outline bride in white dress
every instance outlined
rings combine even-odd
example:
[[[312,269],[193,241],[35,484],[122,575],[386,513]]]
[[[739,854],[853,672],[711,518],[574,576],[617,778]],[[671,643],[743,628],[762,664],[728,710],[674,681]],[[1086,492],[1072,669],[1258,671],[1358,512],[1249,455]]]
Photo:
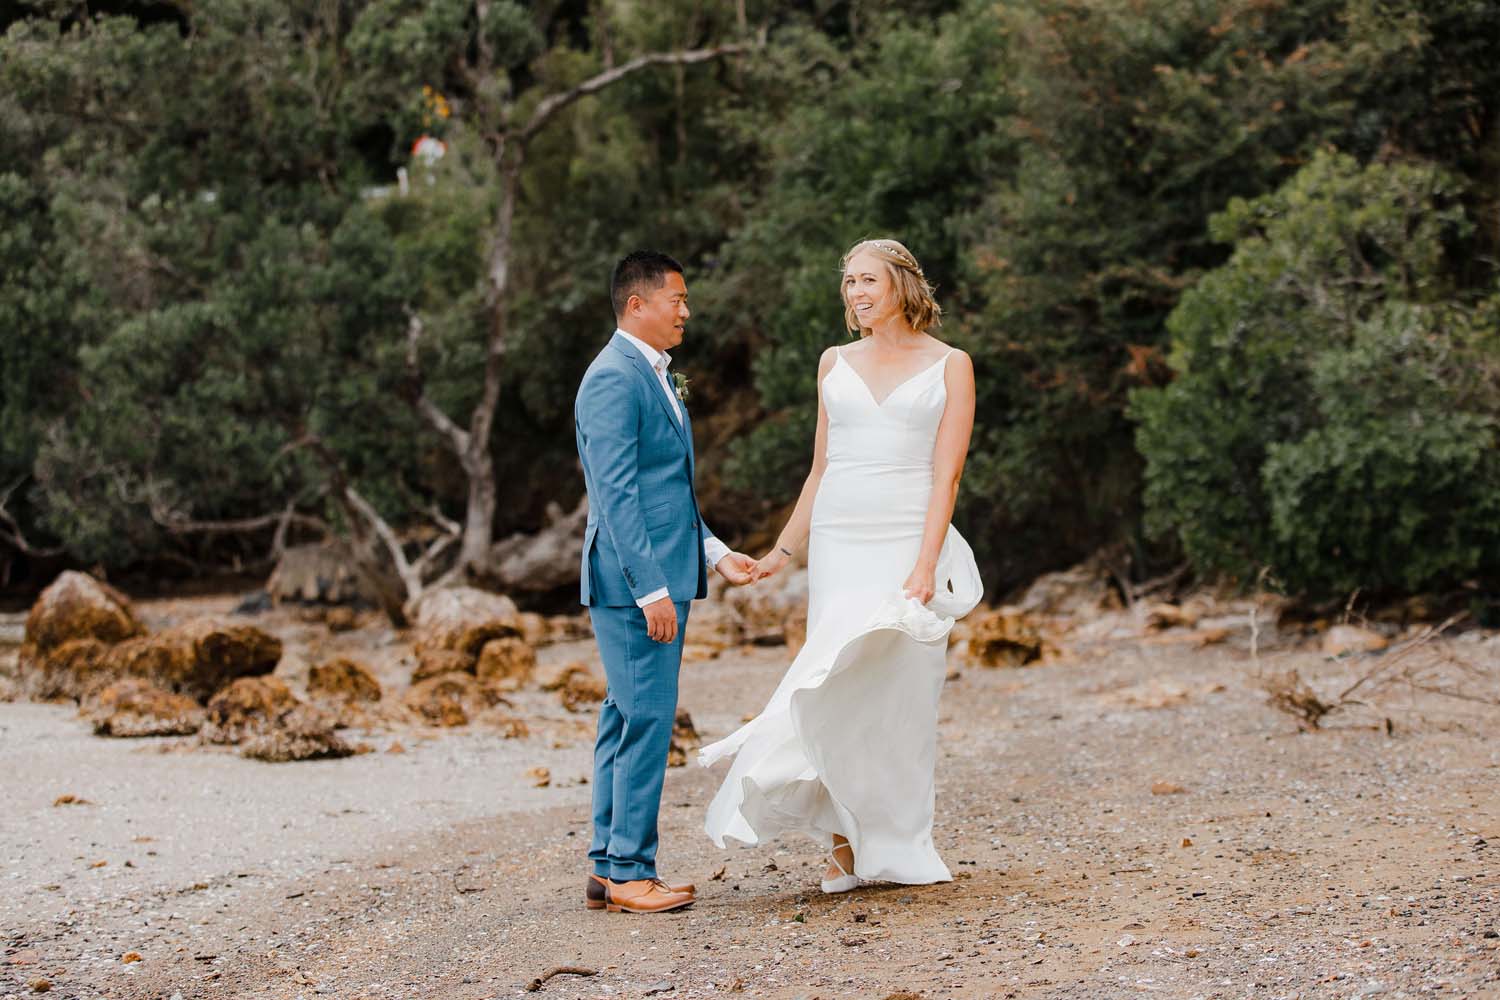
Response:
[[[818,369],[819,408],[812,467],[792,516],[754,574],[759,580],[783,570],[796,547],[808,542],[809,599],[807,640],[763,711],[738,731],[700,752],[703,765],[734,760],[707,812],[705,829],[720,848],[727,837],[754,846],[784,832],[800,831],[817,839],[831,858],[821,888],[837,893],[874,879],[918,885],[952,879],[932,842],[938,698],[946,675],[947,632],[980,600],[981,586],[971,549],[950,523],[973,423],[974,381],[971,360],[928,334],[940,323],[940,309],[914,255],[893,239],[861,241],[844,257],[842,286],[848,326],[861,340],[824,352]]]

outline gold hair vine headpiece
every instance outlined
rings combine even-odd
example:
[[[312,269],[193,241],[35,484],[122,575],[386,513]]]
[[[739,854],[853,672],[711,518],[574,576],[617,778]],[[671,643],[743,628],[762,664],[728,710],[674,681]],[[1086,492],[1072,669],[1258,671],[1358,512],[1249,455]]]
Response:
[[[905,253],[898,247],[892,244],[877,240],[871,242],[875,247],[895,256],[916,270],[921,274],[921,267],[909,254]]]

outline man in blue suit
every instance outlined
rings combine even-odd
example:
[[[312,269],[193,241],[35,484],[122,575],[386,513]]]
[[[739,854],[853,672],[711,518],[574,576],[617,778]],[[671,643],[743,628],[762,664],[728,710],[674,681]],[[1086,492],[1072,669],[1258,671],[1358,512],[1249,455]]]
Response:
[[[593,797],[592,874],[587,884],[586,905],[613,911],[662,912],[690,905],[695,898],[693,885],[666,883],[656,876],[657,818],[676,707],[683,634],[691,600],[705,597],[710,565],[735,585],[748,583],[755,561],[724,546],[704,525],[695,495],[692,433],[683,393],[669,374],[667,350],[681,343],[689,313],[682,266],[666,254],[638,250],[617,263],[609,286],[618,329],[584,374],[575,403],[576,437],[590,503],[581,564],[581,599],[588,608],[609,685],[597,728]]]

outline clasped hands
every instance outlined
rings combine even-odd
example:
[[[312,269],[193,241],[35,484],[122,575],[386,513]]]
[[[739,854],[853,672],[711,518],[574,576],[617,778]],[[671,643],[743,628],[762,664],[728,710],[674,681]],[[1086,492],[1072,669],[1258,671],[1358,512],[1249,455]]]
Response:
[[[665,596],[643,607],[649,639],[663,643],[669,643],[675,640],[678,630],[676,608],[670,596]],[[731,552],[721,558],[715,566],[716,571],[732,584],[739,586],[751,583],[756,561],[743,553]]]
[[[784,569],[790,561],[790,555],[781,546],[776,546],[758,561],[742,553],[731,552],[720,559],[715,568],[732,585],[741,586],[755,583],[772,576]],[[658,642],[669,643],[675,639],[678,629],[676,609],[670,597],[664,597],[643,608],[647,624],[648,637]],[[905,596],[925,605],[935,595],[935,569],[920,564],[912,570],[901,590]]]

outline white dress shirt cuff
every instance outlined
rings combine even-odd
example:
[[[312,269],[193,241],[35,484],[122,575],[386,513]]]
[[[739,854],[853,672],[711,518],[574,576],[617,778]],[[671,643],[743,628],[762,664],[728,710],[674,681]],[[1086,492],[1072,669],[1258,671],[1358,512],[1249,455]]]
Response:
[[[715,568],[722,559],[731,552],[730,548],[719,540],[716,536],[709,535],[704,538],[704,552],[705,560],[709,568]]]
[[[636,600],[637,606],[642,608],[663,598],[669,596],[669,588],[663,587],[644,596]]]

